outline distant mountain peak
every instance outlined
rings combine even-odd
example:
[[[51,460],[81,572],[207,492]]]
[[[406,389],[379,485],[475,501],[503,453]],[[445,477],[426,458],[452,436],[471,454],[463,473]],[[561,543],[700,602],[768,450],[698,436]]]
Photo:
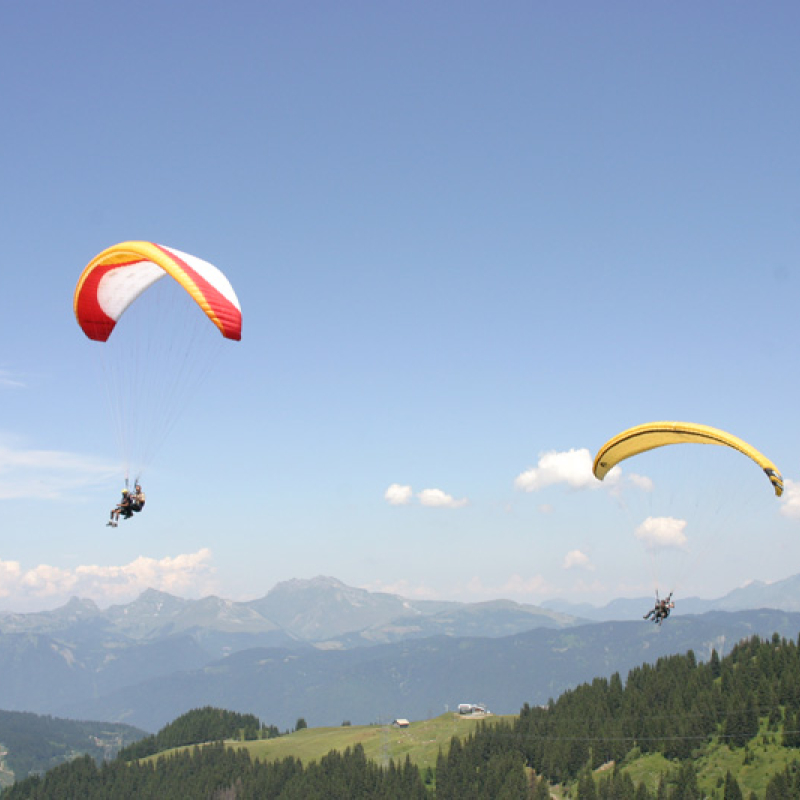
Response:
[[[62,608],[62,610],[74,613],[86,612],[95,613],[100,613],[100,610],[98,606],[93,600],[86,598],[80,598],[74,595]]]
[[[166,599],[173,600],[181,600],[176,596],[154,588],[146,588],[139,596],[136,600],[143,601],[162,600]]]

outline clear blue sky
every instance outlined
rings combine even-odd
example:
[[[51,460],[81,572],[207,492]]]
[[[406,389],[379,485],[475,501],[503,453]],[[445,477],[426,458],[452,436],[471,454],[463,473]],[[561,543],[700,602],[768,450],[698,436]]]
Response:
[[[796,354],[800,332],[800,106],[800,7],[795,3],[477,2],[4,3],[0,12],[0,226],[0,610],[54,607],[74,593],[104,604],[129,600],[149,585],[195,598],[211,592],[236,600],[263,596],[277,581],[326,574],[354,585],[415,596],[478,601],[502,596],[533,603],[557,596],[600,604],[616,596],[650,594],[649,556],[632,532],[640,520],[580,471],[586,455],[624,427],[656,419],[686,419],[730,430],[766,452],[787,478],[789,500],[776,502],[764,477],[735,453],[723,458],[685,447],[681,459],[649,457],[629,468],[702,508],[727,492],[724,540],[682,583],[682,593],[718,596],[749,580],[775,581],[800,571],[800,519],[792,514],[800,467]],[[72,291],[82,268],[101,249],[128,238],[161,242],[209,260],[227,273],[243,305],[243,340],[225,350],[147,472],[148,510],[113,532],[103,524],[122,484],[93,351],[72,317]],[[653,512],[687,520],[688,553],[703,541],[682,510]],[[750,482],[758,489],[747,514],[735,508]],[[548,483],[547,462],[573,484]],[[713,470],[692,472],[709,457]]]

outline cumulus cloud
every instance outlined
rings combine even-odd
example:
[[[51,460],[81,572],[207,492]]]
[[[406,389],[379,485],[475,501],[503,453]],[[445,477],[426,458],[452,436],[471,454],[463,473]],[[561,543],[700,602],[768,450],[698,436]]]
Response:
[[[10,587],[20,582],[22,571],[19,563],[15,561],[4,561],[0,560],[0,597],[7,596],[10,592]]]
[[[568,552],[564,558],[563,569],[584,568],[582,569],[593,570],[594,568],[588,556],[581,551],[576,549]]]
[[[636,538],[643,542],[647,548],[652,550],[668,548],[683,548],[689,541],[684,531],[687,524],[686,520],[681,520],[669,517],[649,517],[638,526],[635,532]]]
[[[528,492],[538,491],[548,486],[562,484],[574,489],[591,489],[606,488],[615,493],[629,487],[639,490],[649,492],[653,490],[653,481],[648,477],[634,473],[626,473],[617,465],[609,471],[601,483],[593,475],[593,457],[587,448],[560,451],[550,451],[541,455],[536,466],[526,470],[515,478],[514,484],[517,489]]]
[[[787,517],[795,519],[800,519],[800,483],[789,479],[784,480],[784,492],[781,501],[780,513]]]
[[[72,593],[77,584],[77,578],[72,571],[48,565],[40,565],[19,575],[18,591],[42,598],[60,595],[68,595]],[[16,568],[17,563],[13,562]]]
[[[653,492],[654,487],[654,483],[651,478],[635,473],[624,472],[621,467],[615,465],[607,474],[602,484],[612,495],[619,498],[626,491],[630,489],[647,493]]]
[[[0,598],[13,598],[16,611],[18,604],[27,607],[41,607],[45,600],[50,608],[54,602],[65,602],[72,596],[90,599],[101,605],[132,600],[148,588],[174,593],[206,594],[214,588],[212,580],[215,571],[211,564],[211,551],[206,547],[196,552],[158,559],[141,556],[128,564],[119,566],[85,565],[70,569],[43,564],[24,571],[17,561],[0,561]]]
[[[623,476],[622,480],[633,486],[635,488],[645,492],[652,492],[654,488],[654,484],[651,478],[634,473],[630,473]]]
[[[437,488],[421,490],[417,495],[421,504],[428,507],[457,508],[464,506],[468,502],[466,498],[457,499]]]
[[[0,500],[29,498],[52,500],[74,499],[78,491],[106,484],[119,470],[119,465],[86,455],[61,451],[29,449],[7,442],[0,442]]]
[[[438,488],[431,488],[420,491],[416,496],[420,504],[427,507],[452,508],[458,508],[468,504],[467,498],[457,499]],[[394,483],[389,486],[383,496],[390,505],[409,505],[414,497],[411,486]]]
[[[411,486],[392,483],[387,489],[384,495],[387,502],[391,505],[405,505],[410,503],[413,494]]]
[[[529,468],[516,477],[514,484],[517,489],[528,492],[537,491],[548,486],[558,484],[565,484],[575,489],[594,488],[600,485],[592,473],[593,459],[588,449],[582,448],[562,452],[550,451],[541,455],[536,467]]]

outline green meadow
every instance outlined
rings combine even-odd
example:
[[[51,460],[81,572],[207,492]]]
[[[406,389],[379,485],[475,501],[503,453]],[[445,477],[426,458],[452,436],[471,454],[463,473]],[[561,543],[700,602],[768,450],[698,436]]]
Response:
[[[499,720],[511,720],[516,715],[472,717],[450,712],[431,719],[411,722],[404,728],[389,724],[306,728],[272,739],[225,742],[230,746],[248,750],[252,758],[268,761],[278,760],[292,756],[304,762],[318,761],[332,750],[343,751],[361,743],[368,759],[381,763],[404,761],[407,755],[422,771],[428,767],[435,768],[438,751],[447,752],[452,737],[466,738],[483,722],[490,724]],[[153,757],[168,756],[177,750],[170,750]]]

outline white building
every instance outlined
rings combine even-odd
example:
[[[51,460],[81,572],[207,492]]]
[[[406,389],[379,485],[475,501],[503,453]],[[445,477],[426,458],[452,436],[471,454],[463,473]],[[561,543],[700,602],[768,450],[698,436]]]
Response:
[[[464,715],[472,714],[479,715],[486,715],[490,713],[485,706],[469,703],[459,704],[458,709],[458,713]]]

